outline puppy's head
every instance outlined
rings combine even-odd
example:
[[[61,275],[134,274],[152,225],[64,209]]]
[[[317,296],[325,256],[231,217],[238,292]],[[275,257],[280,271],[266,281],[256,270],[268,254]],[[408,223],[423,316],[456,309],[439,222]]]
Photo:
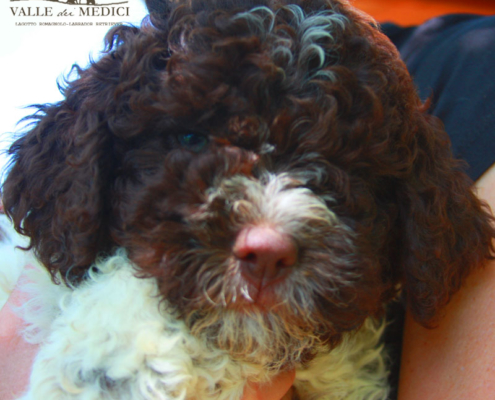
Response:
[[[82,279],[97,256],[124,247],[142,275],[155,277],[168,304],[197,331],[226,324],[223,345],[237,347],[240,328],[260,320],[279,336],[333,343],[346,331],[358,328],[369,315],[377,315],[401,286],[409,309],[419,322],[427,325],[460,285],[467,274],[489,256],[493,234],[488,215],[470,190],[471,183],[450,153],[448,138],[438,121],[425,113],[411,80],[396,51],[369,18],[350,7],[346,1],[204,1],[150,2],[150,17],[140,28],[120,26],[108,32],[106,54],[66,86],[64,102],[40,107],[31,130],[15,142],[9,151],[14,158],[2,191],[5,208],[20,232],[29,236],[35,253],[49,270],[74,283]]]

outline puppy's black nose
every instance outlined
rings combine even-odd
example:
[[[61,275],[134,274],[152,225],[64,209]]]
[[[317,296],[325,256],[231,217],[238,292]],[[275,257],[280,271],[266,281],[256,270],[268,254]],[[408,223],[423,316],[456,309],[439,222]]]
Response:
[[[233,249],[233,254],[240,263],[241,272],[244,277],[260,288],[285,277],[288,273],[297,260],[297,249],[295,244],[291,238],[287,235],[279,232],[273,228],[268,226],[256,226],[243,229],[237,236]]]

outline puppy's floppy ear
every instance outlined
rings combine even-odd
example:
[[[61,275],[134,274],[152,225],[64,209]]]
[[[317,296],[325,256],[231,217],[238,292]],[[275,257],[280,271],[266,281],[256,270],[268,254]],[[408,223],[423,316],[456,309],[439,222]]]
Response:
[[[8,153],[13,156],[11,168],[3,186],[3,200],[6,213],[13,221],[16,230],[30,238],[30,245],[39,259],[50,271],[53,275],[59,270],[65,279],[71,268],[73,275],[80,277],[86,268],[94,261],[96,254],[104,245],[106,234],[104,206],[104,200],[101,193],[105,180],[101,162],[106,136],[99,126],[100,122],[96,113],[88,110],[83,111],[70,107],[65,101],[56,105],[39,107],[38,116],[39,120],[31,131],[14,143]]]
[[[30,129],[10,147],[9,153],[12,157],[9,171],[1,191],[6,214],[12,219],[17,230],[30,238],[30,245],[39,259],[54,276],[59,270],[63,278],[77,281],[94,261],[97,253],[111,249],[111,242],[108,230],[109,207],[109,191],[118,159],[115,154],[114,140],[109,129],[112,112],[108,107],[117,107],[119,102],[115,98],[115,89],[119,82],[120,66],[119,55],[109,54],[85,70],[78,69],[79,77],[67,85],[63,92],[66,98],[59,103],[38,106],[38,112],[31,117]],[[136,28],[120,27],[111,34],[117,36],[116,42],[122,42],[127,30]]]
[[[414,158],[406,184],[398,190],[401,217],[399,230],[401,230],[400,240],[403,289],[408,308],[417,321],[427,326],[434,324],[436,314],[450,299],[451,295],[458,290],[469,273],[492,257],[493,251],[492,239],[495,235],[490,212],[472,192],[472,181],[463,171],[463,165],[452,157],[450,150],[450,143],[441,123],[435,118],[419,110],[414,121],[417,127],[410,137],[410,148]]]

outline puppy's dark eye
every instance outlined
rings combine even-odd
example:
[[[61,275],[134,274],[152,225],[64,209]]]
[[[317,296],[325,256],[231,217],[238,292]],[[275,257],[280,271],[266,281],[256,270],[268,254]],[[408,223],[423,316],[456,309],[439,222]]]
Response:
[[[204,149],[208,143],[208,139],[205,135],[197,133],[192,133],[188,133],[178,134],[178,140],[180,145],[194,152],[198,152]]]

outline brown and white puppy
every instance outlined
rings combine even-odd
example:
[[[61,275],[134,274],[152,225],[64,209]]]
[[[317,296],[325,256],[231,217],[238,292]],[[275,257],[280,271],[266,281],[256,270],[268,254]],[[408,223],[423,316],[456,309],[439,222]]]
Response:
[[[11,146],[12,164],[3,188],[3,202],[18,231],[31,239],[31,248],[55,280],[67,285],[38,284],[35,312],[28,318],[41,346],[26,399],[239,399],[246,381],[263,382],[282,370],[297,368],[294,399],[385,399],[387,395],[386,371],[380,340],[384,308],[401,290],[407,308],[420,323],[428,326],[470,272],[490,256],[493,231],[489,216],[471,190],[471,183],[451,154],[447,136],[438,120],[428,115],[397,52],[370,18],[351,7],[346,0],[225,0],[149,1],[150,16],[140,28],[125,26],[114,27],[106,37],[106,53],[64,88],[65,101],[39,107],[30,130]]]

